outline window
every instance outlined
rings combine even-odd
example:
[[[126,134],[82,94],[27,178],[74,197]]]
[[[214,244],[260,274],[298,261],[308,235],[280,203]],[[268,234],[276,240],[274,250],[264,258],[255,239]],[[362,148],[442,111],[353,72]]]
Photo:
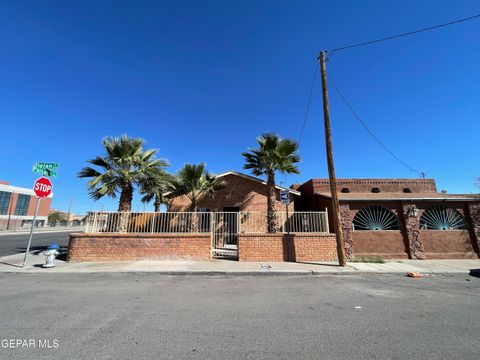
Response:
[[[23,216],[27,214],[28,206],[29,208],[30,199],[30,195],[20,194],[19,193],[15,209],[15,215]]]
[[[442,205],[435,205],[425,210],[420,219],[420,226],[422,229],[437,230],[446,230],[467,229],[467,226],[465,220],[460,212],[455,209],[446,207]]]
[[[404,188],[403,191],[403,193],[411,193],[412,192],[410,188]]]
[[[371,189],[371,192],[374,193],[380,193],[380,189],[377,187],[375,187]]]
[[[11,197],[11,193],[9,192],[0,191],[0,215],[4,215],[8,214]]]
[[[399,230],[399,223],[396,216],[392,211],[387,208],[380,206],[375,205],[371,205],[362,209],[356,213],[353,220],[353,224],[354,230],[372,230],[376,231],[385,230]]]
[[[341,191],[341,193],[350,193],[350,192],[349,188],[342,188]]]

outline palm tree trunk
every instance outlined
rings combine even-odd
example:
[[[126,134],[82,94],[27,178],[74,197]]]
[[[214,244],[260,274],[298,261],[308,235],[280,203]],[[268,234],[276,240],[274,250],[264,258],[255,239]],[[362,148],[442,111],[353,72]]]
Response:
[[[131,205],[133,197],[133,187],[131,184],[127,184],[127,185],[123,187],[121,191],[118,211],[120,214],[119,224],[118,231],[121,232],[127,232],[128,228],[129,219],[131,210]]]
[[[154,207],[154,211],[156,212],[160,212],[161,202],[161,200],[159,196],[157,195],[155,196]]]
[[[274,173],[272,172],[267,175],[267,214],[267,229],[269,233],[277,233],[277,217],[275,203],[276,199],[275,186],[275,180]]]
[[[131,205],[133,197],[133,188],[132,184],[126,184],[122,189],[121,191],[118,211],[121,212],[130,212],[131,210]]]

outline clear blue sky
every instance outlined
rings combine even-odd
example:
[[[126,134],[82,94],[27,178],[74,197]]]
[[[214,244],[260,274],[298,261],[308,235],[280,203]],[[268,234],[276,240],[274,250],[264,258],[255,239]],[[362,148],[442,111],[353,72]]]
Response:
[[[1,132],[0,177],[18,186],[30,187],[36,177],[30,170],[35,161],[60,162],[59,175],[55,182],[54,208],[66,209],[71,197],[76,214],[100,208],[115,210],[115,202],[107,199],[95,203],[88,198],[85,181],[75,177],[86,161],[102,152],[100,140],[105,136],[125,134],[146,138],[148,147],[160,148],[160,155],[171,162],[171,171],[176,171],[186,162],[206,162],[210,171],[242,170],[243,160],[240,153],[255,144],[255,137],[265,131],[273,131],[284,137],[298,138],[305,111],[318,51],[416,29],[480,13],[479,1],[381,1],[109,1],[2,1],[0,15],[0,106]],[[328,64],[328,70],[360,115],[382,141],[413,167],[436,179],[438,187],[453,192],[474,192],[473,177],[479,175],[480,91],[480,21],[472,21],[440,30],[335,54]],[[337,177],[413,177],[417,175],[395,161],[370,138],[330,88],[331,114]],[[316,83],[310,115],[301,144],[301,175],[287,177],[286,185],[316,177],[326,177],[320,85]],[[133,210],[142,209],[136,195]]]

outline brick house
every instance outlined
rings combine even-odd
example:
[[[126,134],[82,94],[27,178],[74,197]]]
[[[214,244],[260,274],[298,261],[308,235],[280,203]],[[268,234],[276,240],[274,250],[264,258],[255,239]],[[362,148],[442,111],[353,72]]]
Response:
[[[258,178],[234,171],[229,171],[216,176],[223,180],[224,186],[216,195],[214,198],[206,198],[200,201],[198,205],[201,211],[207,212],[211,211],[254,212],[267,212],[267,190],[266,182]],[[172,198],[169,207],[168,211],[175,212],[188,211],[189,204],[189,200],[185,195]],[[292,202],[289,206],[289,211],[293,211],[293,198],[299,196],[301,192],[276,185],[276,197],[275,201],[277,211],[285,211],[285,206],[280,203],[280,190],[289,190]],[[168,193],[164,195],[168,196]]]
[[[438,193],[434,179],[336,179],[340,206],[342,226],[346,243],[346,250],[348,255],[378,255],[388,258],[409,258],[418,259],[431,258],[479,258],[480,224],[480,200],[478,195],[466,194],[448,194],[444,191]],[[301,192],[301,196],[295,198],[295,209],[315,211],[327,208],[332,212],[329,179],[311,179],[303,184],[292,186]],[[331,222],[330,229],[334,228]]]

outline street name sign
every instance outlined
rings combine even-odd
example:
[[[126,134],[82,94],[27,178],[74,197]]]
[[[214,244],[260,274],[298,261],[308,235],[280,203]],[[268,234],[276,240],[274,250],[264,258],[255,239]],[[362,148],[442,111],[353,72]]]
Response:
[[[42,178],[37,179],[34,184],[33,190],[35,194],[38,198],[45,198],[49,196],[52,192],[53,187],[52,184],[49,179],[45,177],[40,177]]]
[[[287,190],[281,190],[280,193],[280,197],[281,203],[285,205],[289,205],[290,203],[290,192]]]
[[[47,169],[51,170],[55,170],[58,169],[59,165],[58,163],[48,162],[38,162],[34,164],[34,167]]]
[[[34,164],[32,168],[33,172],[41,174],[41,175],[55,178],[57,176],[57,172],[55,170],[59,167],[58,163],[44,162],[38,162]]]

